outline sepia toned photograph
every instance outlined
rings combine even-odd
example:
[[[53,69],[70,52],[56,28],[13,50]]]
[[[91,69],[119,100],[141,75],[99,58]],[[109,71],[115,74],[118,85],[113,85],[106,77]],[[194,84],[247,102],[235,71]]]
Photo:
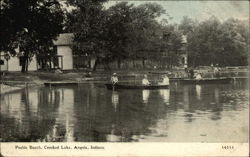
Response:
[[[5,156],[11,156],[13,152],[21,156],[30,151],[57,151],[61,150],[76,151],[104,151],[112,152],[105,145],[114,144],[113,150],[116,149],[115,144],[146,144],[159,145],[184,143],[188,146],[195,143],[202,144],[225,143],[218,148],[224,153],[236,152],[240,148],[229,143],[249,144],[249,53],[250,45],[249,8],[249,1],[226,0],[222,1],[187,1],[167,0],[163,1],[101,0],[0,0],[0,140],[1,144],[0,155]],[[155,147],[152,151],[151,156],[158,155],[163,156],[168,154],[156,154],[152,152],[164,149]],[[137,152],[132,151],[121,155],[130,156]],[[13,147],[7,150],[7,146],[14,143]],[[220,152],[210,151],[219,156]],[[249,155],[249,149],[243,153]],[[118,155],[114,151],[111,156]],[[147,151],[146,147],[139,150]],[[204,156],[209,154],[198,154]]]

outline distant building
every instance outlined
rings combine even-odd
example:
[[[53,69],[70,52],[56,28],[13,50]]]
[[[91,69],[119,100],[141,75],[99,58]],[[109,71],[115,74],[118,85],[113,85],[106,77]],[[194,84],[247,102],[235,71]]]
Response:
[[[21,71],[21,67],[20,63],[19,56],[9,57],[11,58],[7,59],[6,58],[4,54],[4,52],[0,52],[0,60],[2,60],[4,64],[2,65],[0,65],[0,70],[3,71]],[[29,67],[29,71],[33,71],[37,70],[36,60],[34,56],[33,59],[30,61],[28,61]],[[19,49],[16,49],[16,52],[19,53],[20,53]]]
[[[85,54],[80,54],[72,50],[73,44],[73,37],[74,37],[73,33],[62,33],[64,34],[60,34],[56,41],[54,41],[54,45],[56,46],[57,51],[57,55],[62,56],[63,61],[62,70],[71,70],[75,69],[92,68],[94,65],[95,61],[95,57],[91,56],[90,57],[87,53]]]
[[[73,68],[73,53],[72,49],[73,39],[73,34],[71,33],[63,33],[65,34],[60,34],[57,39],[57,40],[54,41],[54,44],[56,48],[57,54],[58,55],[62,56],[62,65],[60,66],[62,69],[63,70],[72,70]]]
[[[181,55],[179,56],[181,56],[180,60],[180,64],[184,67],[188,67],[188,60],[187,45],[187,36],[186,35],[182,35],[182,42]]]
[[[63,33],[58,36],[57,40],[54,41],[54,43],[56,51],[56,55],[54,56],[44,56],[42,55],[34,56],[30,62],[29,60],[29,65],[28,70],[30,71],[34,71],[48,68],[46,69],[60,68],[63,70],[69,70],[85,68],[92,68],[95,62],[95,58],[91,57],[86,54],[80,54],[74,53],[72,49],[73,41],[73,33]],[[5,63],[2,65],[0,65],[0,70],[3,71],[21,71],[20,60],[18,55],[13,57],[11,57],[8,61],[4,56],[4,52],[0,52],[0,59]],[[18,48],[15,52],[20,53],[19,49]]]

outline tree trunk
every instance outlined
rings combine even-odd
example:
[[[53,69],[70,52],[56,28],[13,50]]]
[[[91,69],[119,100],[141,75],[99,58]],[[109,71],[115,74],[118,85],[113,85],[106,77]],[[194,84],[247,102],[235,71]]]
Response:
[[[109,60],[108,59],[104,59],[104,64],[103,62],[105,70],[110,70],[109,64]]]
[[[23,56],[21,57],[20,58],[20,64],[22,68],[21,67],[21,72],[23,72],[24,73],[28,71],[28,57],[27,56]]]
[[[91,68],[91,59],[92,58],[88,57],[88,68]]]
[[[143,70],[145,67],[145,59],[143,57],[142,60]]]
[[[96,71],[97,66],[100,62],[99,58],[97,58],[94,65],[92,70],[93,72]]]
[[[120,58],[118,58],[117,63],[118,69],[122,68],[121,67],[121,62]]]
[[[25,72],[28,72],[28,59],[29,61],[28,56],[26,60]]]

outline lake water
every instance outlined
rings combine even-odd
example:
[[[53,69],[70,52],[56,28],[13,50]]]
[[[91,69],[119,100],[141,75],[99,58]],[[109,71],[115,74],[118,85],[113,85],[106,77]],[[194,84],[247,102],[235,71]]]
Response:
[[[249,85],[247,81],[235,81],[230,84],[198,85],[181,85],[177,83],[172,83],[170,89],[154,90],[124,90],[114,91],[108,90],[101,84],[84,84],[79,86],[50,88],[44,87],[33,89],[27,89],[13,93],[1,95],[1,123],[0,127],[1,135],[1,141],[65,141],[70,142],[74,141],[85,142],[104,142],[108,141],[117,142],[219,142],[248,142],[249,114]]]

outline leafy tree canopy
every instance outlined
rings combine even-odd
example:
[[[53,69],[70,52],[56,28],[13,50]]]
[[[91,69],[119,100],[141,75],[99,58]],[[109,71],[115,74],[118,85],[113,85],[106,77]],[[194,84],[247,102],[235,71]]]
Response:
[[[222,66],[227,66],[246,65],[248,64],[247,57],[248,52],[247,51],[247,45],[249,42],[248,35],[249,37],[249,28],[240,21],[235,19],[229,19],[221,23],[217,18],[211,16],[211,18],[198,24],[197,27],[194,27],[194,31],[188,35],[188,48],[189,60],[190,64],[195,66],[199,65],[203,65],[218,64]]]
[[[51,48],[53,45],[52,40],[55,39],[62,29],[63,13],[60,5],[57,0],[1,0],[0,23],[0,36],[5,38],[0,38],[0,50],[3,51],[8,52],[13,55],[17,53],[15,49],[19,47],[20,51],[24,52],[24,56],[27,58],[35,54],[44,53],[49,53],[53,50]],[[27,71],[27,67],[25,70],[23,67],[23,71]]]

